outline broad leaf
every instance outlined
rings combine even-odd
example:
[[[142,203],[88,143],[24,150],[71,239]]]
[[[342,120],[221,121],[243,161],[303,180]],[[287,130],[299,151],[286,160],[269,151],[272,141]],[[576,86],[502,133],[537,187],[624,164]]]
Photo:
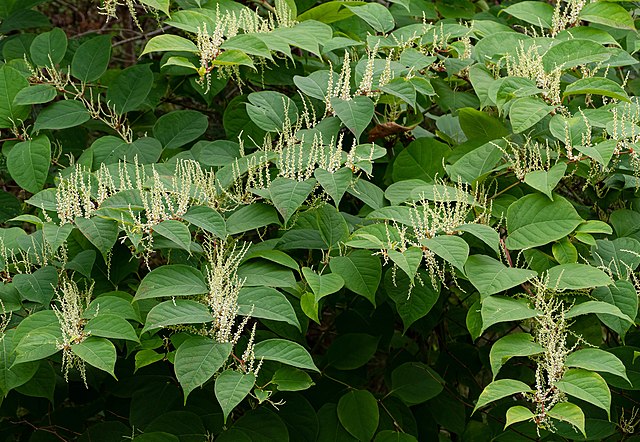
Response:
[[[606,411],[610,417],[611,393],[606,382],[599,374],[581,369],[570,369],[566,371],[561,380],[556,383],[556,387],[561,391],[567,394],[590,403]]]
[[[230,343],[220,343],[206,337],[195,336],[189,338],[178,347],[175,357],[175,370],[177,379],[184,391],[184,403],[186,404],[187,399],[191,391],[207,382],[224,364],[231,354],[232,346]]]
[[[151,298],[196,295],[208,293],[208,288],[200,271],[190,266],[184,265],[164,265],[153,270],[142,279],[135,296],[135,300]]]

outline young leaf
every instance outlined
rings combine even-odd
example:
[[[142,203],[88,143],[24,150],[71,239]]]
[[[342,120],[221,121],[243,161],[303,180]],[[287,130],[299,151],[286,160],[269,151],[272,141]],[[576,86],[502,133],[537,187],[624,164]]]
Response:
[[[565,163],[557,163],[547,171],[542,170],[538,170],[530,172],[525,175],[524,182],[535,189],[543,193],[549,197],[549,199],[553,200],[553,191],[565,174],[567,167]]]
[[[322,298],[338,291],[344,286],[344,280],[340,275],[332,273],[321,275],[317,274],[307,267],[303,267],[302,271],[305,280],[315,295],[315,303],[318,303]]]
[[[505,429],[509,426],[514,424],[520,422],[526,421],[535,417],[533,413],[527,408],[523,406],[512,406],[507,410],[506,415],[506,422],[504,428]]]
[[[586,439],[587,436],[585,430],[585,415],[581,408],[574,404],[567,402],[561,402],[553,406],[547,413],[547,415],[555,419],[569,423],[576,428],[583,434]]]
[[[515,394],[528,392],[532,390],[528,385],[520,381],[511,379],[500,379],[492,382],[486,386],[480,395],[473,411],[474,414],[479,409],[493,402],[503,398],[511,396]]]
[[[223,372],[216,378],[215,385],[215,395],[222,409],[225,423],[232,410],[249,394],[255,383],[256,379],[253,373],[244,374],[234,370],[228,369]]]

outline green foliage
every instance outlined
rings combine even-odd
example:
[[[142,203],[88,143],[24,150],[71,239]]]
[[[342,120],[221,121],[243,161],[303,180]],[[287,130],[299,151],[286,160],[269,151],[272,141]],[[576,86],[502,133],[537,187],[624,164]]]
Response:
[[[0,407],[2,440],[209,441],[635,440],[640,398],[638,307],[640,252],[640,111],[635,2],[616,1],[451,1],[395,0],[388,2],[288,0],[250,1],[150,0],[102,1],[0,0],[0,125],[2,145],[0,208]]]

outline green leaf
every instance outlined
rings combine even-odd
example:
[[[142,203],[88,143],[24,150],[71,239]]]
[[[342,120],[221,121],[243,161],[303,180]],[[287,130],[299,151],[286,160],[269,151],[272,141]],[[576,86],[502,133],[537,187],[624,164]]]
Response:
[[[482,301],[481,313],[483,325],[482,332],[497,323],[513,321],[518,321],[531,318],[536,316],[540,313],[536,310],[531,308],[525,299],[516,299],[498,296],[489,296]]]
[[[455,181],[460,180],[467,183],[472,183],[481,178],[486,174],[494,169],[496,165],[501,159],[503,155],[502,151],[497,147],[503,142],[499,140],[496,142],[490,142],[482,145],[465,154],[454,163],[446,168],[448,175]]]
[[[111,82],[107,91],[106,98],[118,113],[126,113],[138,109],[146,99],[150,92],[153,85],[154,78],[149,64],[138,64],[122,70]]]
[[[517,268],[508,267],[495,259],[485,255],[471,255],[467,260],[465,266],[465,272],[470,281],[483,296],[495,294],[524,283],[537,275],[535,271]]]
[[[555,8],[551,5],[543,2],[535,1],[524,1],[510,6],[501,11],[509,14],[536,27],[541,27],[549,30],[552,26],[554,12]]]
[[[520,133],[530,128],[536,124],[551,112],[555,108],[547,104],[540,98],[532,97],[523,97],[514,99],[509,109],[509,116],[514,134],[515,133]],[[561,42],[558,46],[562,44]]]
[[[283,218],[285,225],[297,210],[304,203],[315,187],[316,180],[312,178],[302,181],[282,177],[278,177],[272,181],[269,190],[270,198],[276,208]]]
[[[611,240],[598,240],[595,245],[591,247],[592,261],[593,265],[606,267],[612,270],[614,274],[618,274],[622,278],[626,278],[630,272],[635,271],[640,264],[640,242],[634,238],[626,237],[622,237]],[[610,228],[606,223],[606,227]]]
[[[223,217],[215,210],[207,206],[192,206],[182,217],[182,219],[212,234],[221,239],[225,239],[227,235],[226,228],[226,223]]]
[[[464,224],[455,228],[460,232],[467,232],[483,242],[487,245],[498,254],[499,252],[499,247],[500,237],[497,231],[491,227],[483,224]]]
[[[100,78],[104,73],[108,67],[111,56],[111,35],[101,35],[93,38],[80,45],[74,54],[71,65],[71,74],[76,78],[85,83],[94,81]]]
[[[338,291],[344,286],[344,280],[340,275],[332,273],[321,275],[317,274],[307,267],[303,267],[302,271],[305,280],[315,295],[315,303],[318,303],[322,298]]]
[[[27,106],[14,104],[14,99],[21,90],[28,87],[29,83],[19,71],[5,64],[0,69],[0,128],[11,128],[28,118],[30,113],[30,106]]]
[[[53,30],[37,35],[33,41],[30,48],[31,60],[38,66],[54,66],[61,62],[67,50],[67,38],[65,32],[59,28],[54,28]]]
[[[276,385],[279,391],[297,391],[306,390],[314,384],[310,376],[305,372],[299,369],[292,367],[285,366],[278,369],[273,376],[271,382]]]
[[[310,73],[312,74],[305,77],[299,76],[297,75],[293,77],[293,81],[299,90],[309,97],[324,101],[328,91],[327,91],[330,77],[334,83],[338,81],[338,75],[334,72],[326,70],[321,70]]]
[[[346,6],[349,10],[369,24],[376,32],[385,33],[391,31],[395,26],[395,21],[392,15],[386,7],[380,4],[374,2],[358,6]]]
[[[331,344],[327,353],[329,364],[340,370],[352,370],[361,367],[369,362],[375,353],[378,347],[379,337],[372,336],[364,333],[346,333],[336,338]]]
[[[34,330],[26,334],[23,338],[19,340],[15,350],[16,358],[13,365],[17,365],[39,360],[44,359],[60,351],[55,344],[61,341],[61,337],[58,329],[54,330],[48,327],[42,327]]]
[[[329,204],[325,204],[316,210],[316,219],[320,235],[327,246],[330,248],[337,246],[341,243],[346,240],[349,235],[349,228],[345,219],[338,210]]]
[[[566,237],[553,244],[552,248],[552,252],[555,259],[561,264],[569,264],[576,263],[578,258],[578,253],[576,248],[567,237]]]
[[[512,406],[507,410],[506,415],[506,421],[504,429],[516,423],[527,421],[535,417],[533,413],[527,408],[523,406]]]
[[[555,405],[547,411],[547,415],[555,419],[569,423],[576,428],[583,434],[586,439],[587,436],[585,430],[585,415],[581,408],[574,404],[567,402],[562,402]]]
[[[370,441],[373,437],[378,426],[380,416],[377,402],[375,398],[369,391],[363,390],[351,390],[342,396],[338,402],[337,413],[340,422],[348,432],[359,440],[364,441]]]
[[[6,164],[11,176],[20,187],[32,193],[37,193],[43,188],[49,173],[51,161],[51,148],[49,139],[43,134],[32,139],[18,143],[13,147],[7,156]]]
[[[207,306],[201,303],[191,300],[177,299],[159,303],[152,308],[147,315],[144,328],[142,332],[148,332],[168,326],[190,324],[201,324],[213,321],[214,317]]]
[[[271,287],[247,287],[242,289],[238,295],[238,314],[251,317],[285,322],[292,325],[300,330],[300,324],[298,320],[294,309],[286,296],[281,293],[277,290]]]
[[[33,129],[37,131],[47,129],[64,129],[74,127],[83,124],[91,118],[89,113],[85,107],[81,102],[72,100],[61,100],[50,105],[41,111],[36,119]]]
[[[553,201],[540,194],[531,194],[521,198],[509,206],[507,213],[507,229],[509,234],[505,242],[507,248],[512,250],[525,249],[544,245],[562,238],[571,233],[583,220],[570,202],[560,196],[556,196]]]
[[[500,139],[509,135],[508,129],[504,126],[500,120],[484,112],[471,108],[461,108],[458,112],[460,127],[469,140],[474,139],[487,140],[485,141]]]
[[[621,312],[631,318],[636,318],[638,310],[638,296],[632,283],[625,280],[617,280],[613,284],[606,286],[598,287],[590,293],[595,300],[603,301],[618,307]],[[622,336],[624,336],[632,324],[627,320],[622,319],[616,316],[607,314],[597,314],[598,318],[608,327]]]
[[[115,315],[126,320],[132,320],[140,322],[139,314],[134,310],[133,306],[129,300],[132,296],[127,294],[128,298],[123,298],[115,295],[123,292],[108,292],[114,295],[104,294],[99,296],[91,302],[85,311],[83,317],[87,318],[91,318],[104,314]]]
[[[230,49],[223,52],[211,62],[213,65],[226,66],[246,66],[255,69],[252,59],[244,52],[240,50],[234,49]]]
[[[579,17],[582,20],[589,22],[600,24],[611,27],[621,29],[635,30],[634,21],[631,13],[621,6],[611,2],[598,2],[594,3],[588,3],[580,10]]]
[[[119,234],[117,221],[96,217],[88,218],[80,217],[76,217],[74,221],[75,224],[83,235],[100,251],[105,259],[115,244]]]
[[[406,273],[412,281],[415,276],[423,258],[423,253],[420,248],[413,246],[402,252],[392,249],[387,250],[387,254],[391,261]]]
[[[589,40],[577,39],[573,39],[558,43],[552,47],[543,55],[542,60],[545,71],[550,72],[556,68],[560,68],[565,70],[590,63],[594,63],[603,62],[609,59],[611,52],[606,48],[600,44]]]
[[[208,293],[208,288],[201,272],[192,266],[176,264],[177,265],[164,265],[153,270],[143,278],[136,293],[134,300],[163,297],[198,295]]]
[[[300,344],[282,339],[275,338],[259,342],[255,345],[254,350],[255,358],[280,362],[284,364],[299,368],[318,371],[309,353]]]
[[[108,340],[104,338],[90,337],[80,343],[71,345],[71,351],[77,356],[90,365],[93,366],[110,374],[117,379],[114,372],[115,364],[117,357],[116,350],[113,344]]]
[[[0,393],[1,397],[5,397],[10,391],[28,382],[34,375],[38,368],[38,363],[32,362],[14,365],[16,355],[14,351],[17,343],[13,341],[15,331],[9,329],[0,340]]]
[[[575,146],[574,146],[577,150],[591,158],[606,167],[611,160],[615,151],[617,144],[615,140],[606,140],[591,146],[586,146],[581,143]]]
[[[206,337],[198,336],[187,338],[177,349],[174,363],[176,376],[184,391],[184,405],[191,391],[201,386],[211,378],[225,363],[231,354],[232,348],[232,343],[220,343]]]
[[[599,374],[581,369],[569,369],[564,374],[561,380],[556,382],[556,387],[561,391],[567,394],[590,403],[606,411],[610,418],[611,393],[605,380]]]
[[[191,243],[191,234],[188,227],[181,222],[176,220],[165,220],[153,226],[153,232],[158,234],[168,239],[179,246],[181,248],[189,252]]]
[[[603,314],[612,315],[628,322],[633,323],[633,319],[621,312],[619,308],[606,302],[598,301],[587,301],[576,305],[575,305],[568,310],[565,314],[565,318],[569,319],[578,316],[586,314]]]
[[[140,3],[163,12],[168,16],[170,15],[170,10],[169,12],[170,4],[170,0],[139,0]]]
[[[222,409],[225,423],[232,410],[249,394],[255,383],[256,379],[253,373],[244,374],[234,370],[228,369],[223,372],[216,378],[215,385],[215,395]]]
[[[58,286],[58,274],[56,269],[52,266],[44,266],[32,273],[18,274],[13,277],[13,282],[15,287],[21,295],[22,299],[38,303],[48,307],[55,293],[54,288]]]
[[[57,91],[53,86],[46,84],[40,84],[27,87],[20,90],[14,97],[13,104],[20,106],[29,106],[35,104],[41,104],[50,102],[56,97]]]
[[[141,56],[151,52],[167,52],[165,51],[187,52],[197,54],[200,52],[197,46],[192,41],[180,36],[168,34],[155,36],[148,41],[143,51],[140,55]]]
[[[565,174],[567,167],[566,163],[558,163],[551,167],[548,171],[540,170],[529,172],[525,175],[524,182],[535,189],[543,193],[553,200],[553,191]]]
[[[630,101],[628,96],[624,89],[617,83],[607,78],[592,77],[580,79],[568,85],[563,94],[563,96],[577,95],[589,94],[607,96],[618,100],[630,102]]]
[[[345,283],[346,288],[366,298],[375,306],[375,294],[381,279],[382,269],[379,257],[371,255],[370,251],[362,250],[356,250],[346,256],[337,256],[330,259],[330,268],[333,273],[341,276]]]
[[[233,235],[250,231],[272,224],[280,224],[276,209],[270,205],[257,203],[243,207],[231,214],[226,221],[227,225],[227,235]]]
[[[399,273],[394,276],[392,270],[388,270],[385,274],[384,283],[384,288],[389,297],[394,301],[398,314],[402,320],[405,333],[414,322],[427,315],[439,298],[439,286],[433,287],[428,275],[423,269],[418,271],[423,284],[417,283],[410,287],[411,281],[407,275],[403,273]]]
[[[177,110],[164,115],[159,118],[153,128],[154,137],[159,140],[165,149],[175,149],[195,140],[203,134],[204,134],[208,127],[208,120],[206,116],[199,112],[191,110]]]
[[[265,42],[256,35],[248,34],[239,34],[225,40],[220,47],[225,50],[239,50],[247,54],[265,58],[272,60],[271,51]]]
[[[394,369],[391,375],[391,393],[402,400],[408,406],[416,405],[422,403],[439,395],[444,388],[445,382],[438,374],[427,365],[417,362],[407,362]]]
[[[287,124],[293,124],[297,121],[298,111],[296,104],[288,97],[281,93],[273,91],[263,91],[259,92],[254,92],[248,95],[249,102],[246,107],[247,113],[253,122],[260,128],[268,132],[282,132]]]
[[[565,366],[570,367],[581,368],[586,370],[610,373],[629,381],[626,373],[626,369],[621,360],[612,353],[596,348],[585,348],[573,352],[568,355],[565,361]]]
[[[139,341],[137,334],[131,324],[125,319],[114,314],[101,314],[89,320],[85,326],[84,330],[90,333],[91,336],[116,339],[123,339],[136,342]]]
[[[349,100],[346,100],[335,97],[331,98],[331,104],[337,116],[342,122],[355,136],[357,141],[374,116],[374,104],[372,100],[365,96],[357,96]]]
[[[473,411],[474,412],[490,403],[515,394],[528,392],[532,390],[528,385],[520,381],[511,379],[500,379],[492,382],[486,386],[480,395]]]
[[[442,164],[443,160],[450,151],[449,147],[445,144],[431,138],[420,138],[410,143],[408,147],[398,154],[393,163],[392,177],[395,182],[408,179],[419,179],[428,183],[432,182],[438,177],[442,177],[445,171]]]
[[[451,235],[442,235],[420,241],[425,246],[434,253],[464,273],[464,266],[467,260],[469,253],[469,247],[466,241],[459,237]]]
[[[404,78],[396,78],[380,88],[384,92],[399,98],[411,106],[416,107],[416,89],[411,81]]]
[[[533,337],[527,333],[512,333],[501,338],[492,345],[489,356],[490,364],[494,380],[503,365],[512,357],[532,356],[543,352],[544,348],[533,341]]]
[[[572,289],[582,289],[608,285],[613,282],[609,276],[600,269],[584,264],[570,263],[552,267],[548,272],[548,286],[559,290]]]

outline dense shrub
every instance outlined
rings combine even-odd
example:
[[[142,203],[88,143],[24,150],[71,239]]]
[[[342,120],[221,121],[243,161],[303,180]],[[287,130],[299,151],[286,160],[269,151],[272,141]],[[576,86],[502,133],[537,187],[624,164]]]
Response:
[[[634,2],[417,0],[359,1],[103,0],[1,0],[0,116],[3,189],[0,193],[0,345],[1,436],[3,440],[160,441],[223,441],[632,440],[640,415],[640,335],[637,328],[640,252],[640,103]]]

